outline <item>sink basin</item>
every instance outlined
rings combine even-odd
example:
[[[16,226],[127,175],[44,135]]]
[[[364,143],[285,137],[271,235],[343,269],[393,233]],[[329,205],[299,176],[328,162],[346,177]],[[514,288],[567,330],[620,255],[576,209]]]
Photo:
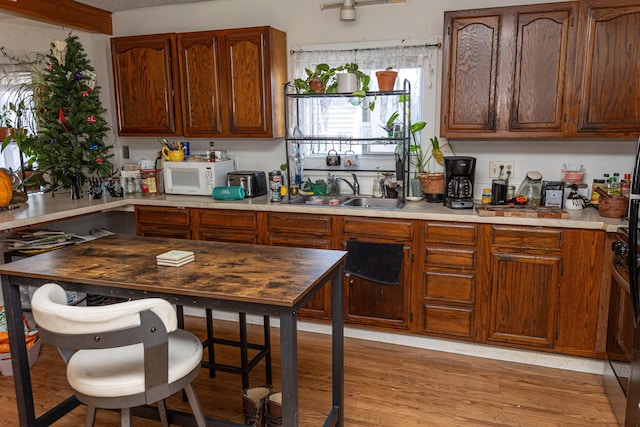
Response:
[[[292,204],[323,205],[326,206],[339,206],[350,199],[352,196],[315,196],[303,195],[289,201]]]
[[[404,205],[402,199],[383,198],[363,197],[353,197],[343,203],[342,206],[354,207],[371,208],[385,208],[387,209],[392,208],[401,209]]]
[[[289,202],[290,204],[301,205],[326,206],[335,207],[350,207],[388,209],[401,209],[404,205],[402,199],[380,198],[361,196],[347,196],[343,195],[339,196],[318,196],[302,195],[293,199]]]

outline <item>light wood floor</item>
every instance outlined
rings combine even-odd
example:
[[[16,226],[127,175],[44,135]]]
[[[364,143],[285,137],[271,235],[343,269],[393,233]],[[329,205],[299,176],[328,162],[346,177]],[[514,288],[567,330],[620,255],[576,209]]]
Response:
[[[347,338],[345,342],[345,426],[389,427],[442,426],[618,426],[603,389],[600,376],[464,356]],[[300,331],[299,340],[300,426],[322,426],[321,418],[328,412],[331,400],[330,361],[330,336]],[[196,381],[195,386],[207,414],[242,423],[241,385],[239,375],[219,373],[211,380],[204,369]],[[64,378],[64,366],[55,349],[43,345],[40,357],[31,372],[35,387],[34,396],[38,414],[71,394]],[[0,377],[0,426],[18,426],[12,377]],[[85,409],[80,406],[54,426],[75,427],[83,425]],[[115,426],[120,421],[117,414],[99,409],[96,426]],[[217,336],[233,336],[236,332],[236,323],[216,321]],[[187,317],[187,329],[203,336],[204,319]],[[279,379],[278,329],[273,329],[274,376]],[[217,352],[225,362],[235,361],[237,351],[221,347]],[[261,363],[252,373],[252,386],[264,383],[264,371]],[[168,407],[189,410],[179,394],[168,401]],[[155,426],[159,424],[134,418],[134,426]],[[260,335],[260,326],[250,326],[250,335],[255,341]]]

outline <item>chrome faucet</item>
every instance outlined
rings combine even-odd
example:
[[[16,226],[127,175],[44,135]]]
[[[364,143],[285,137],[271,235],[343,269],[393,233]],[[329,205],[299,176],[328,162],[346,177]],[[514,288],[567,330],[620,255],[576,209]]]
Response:
[[[352,173],[353,180],[353,184],[346,179],[341,177],[335,177],[336,182],[337,181],[342,181],[346,183],[351,189],[352,190],[354,195],[358,195],[360,194],[359,183],[357,177],[355,173]]]

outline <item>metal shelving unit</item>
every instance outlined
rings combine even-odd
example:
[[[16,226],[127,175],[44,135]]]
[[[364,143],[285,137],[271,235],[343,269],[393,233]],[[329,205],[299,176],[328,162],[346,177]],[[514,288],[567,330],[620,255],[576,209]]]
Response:
[[[358,137],[307,135],[302,136],[290,134],[291,125],[299,129],[300,103],[308,100],[330,98],[352,98],[351,93],[313,94],[303,94],[297,93],[295,88],[291,83],[287,83],[284,88],[285,106],[285,128],[287,132],[285,139],[285,152],[287,169],[286,173],[289,186],[294,182],[294,178],[291,166],[290,147],[322,142],[326,144],[339,142],[351,145],[377,145],[400,144],[402,148],[396,151],[395,157],[396,163],[396,170],[387,170],[396,174],[397,181],[401,183],[402,191],[399,195],[404,203],[408,195],[410,154],[409,107],[411,99],[411,90],[409,80],[404,80],[402,90],[398,90],[383,92],[375,91],[366,93],[367,99],[371,97],[377,99],[385,97],[404,97],[404,102],[399,102],[399,109],[402,127],[402,137]],[[351,173],[355,170],[327,166],[326,168],[318,169],[305,168],[304,170],[333,172],[340,171]],[[378,172],[377,170],[367,169],[358,169],[359,172]],[[291,198],[290,191],[287,191],[287,201]],[[296,123],[291,123],[293,117]],[[353,108],[362,108],[357,105]]]

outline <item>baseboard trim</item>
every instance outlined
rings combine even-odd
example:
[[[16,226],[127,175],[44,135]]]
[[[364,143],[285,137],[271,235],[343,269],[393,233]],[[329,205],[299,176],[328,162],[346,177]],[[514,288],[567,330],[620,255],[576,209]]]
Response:
[[[590,358],[569,356],[525,350],[498,347],[487,345],[398,333],[388,332],[345,326],[344,331],[346,337],[430,350],[510,362],[522,363],[532,365],[602,375],[604,371],[604,361]],[[331,328],[330,324],[300,320],[298,324],[298,330],[302,331],[325,334],[331,334]],[[238,322],[237,313],[214,311],[214,319]],[[205,310],[185,307],[184,312],[189,315],[204,317]],[[247,322],[251,324],[262,324],[262,316],[247,315]],[[271,318],[271,326],[279,327],[279,318]]]

